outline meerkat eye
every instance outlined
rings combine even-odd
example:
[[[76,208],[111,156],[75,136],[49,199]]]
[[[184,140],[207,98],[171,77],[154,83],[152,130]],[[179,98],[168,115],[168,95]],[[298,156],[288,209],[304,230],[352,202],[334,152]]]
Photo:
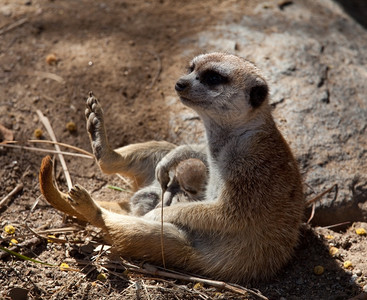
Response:
[[[197,191],[193,189],[189,188],[185,188],[184,186],[184,193],[187,194],[196,195],[197,193]]]
[[[189,74],[193,72],[195,68],[195,65],[194,64],[190,64],[192,65],[188,66],[187,70]]]
[[[212,70],[211,70],[204,72],[201,77],[201,82],[208,85],[212,86],[226,83],[228,82],[228,78],[223,76],[217,72]]]

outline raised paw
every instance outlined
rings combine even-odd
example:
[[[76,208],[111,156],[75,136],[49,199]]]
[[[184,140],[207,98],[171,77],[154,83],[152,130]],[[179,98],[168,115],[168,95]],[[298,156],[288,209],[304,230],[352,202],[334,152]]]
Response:
[[[71,205],[78,213],[82,215],[92,224],[99,227],[103,227],[104,222],[102,216],[102,211],[100,207],[92,198],[88,191],[79,185],[74,185],[76,186],[72,187],[68,194],[68,200]]]
[[[86,107],[85,114],[87,122],[87,130],[89,134],[93,151],[94,154],[97,160],[101,159],[107,149],[109,149],[107,138],[105,130],[104,123],[103,111],[101,106],[99,102],[92,92],[90,92],[89,97],[86,102]]]
[[[88,207],[92,206],[94,201],[91,197],[89,193],[82,186],[76,185],[71,188],[71,189],[68,194],[68,201],[69,199],[71,205],[76,208],[84,207]]]

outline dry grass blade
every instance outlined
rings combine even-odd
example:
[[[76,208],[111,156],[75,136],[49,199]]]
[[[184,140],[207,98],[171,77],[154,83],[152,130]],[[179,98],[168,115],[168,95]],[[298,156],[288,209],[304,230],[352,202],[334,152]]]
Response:
[[[90,159],[93,159],[93,156],[83,154],[67,152],[63,151],[58,151],[40,148],[23,146],[21,145],[16,145],[9,143],[0,143],[0,146],[4,146],[5,147],[21,149],[38,152],[48,153],[55,154],[59,154],[72,156]]]
[[[23,188],[23,183],[19,183],[11,192],[0,201],[0,209],[4,206],[8,205],[13,196],[20,192]]]
[[[338,186],[339,185],[335,184],[334,185],[327,189],[323,192],[317,195],[313,198],[309,200],[306,201],[306,206],[308,206],[316,202],[321,199],[324,195],[330,192],[331,192],[331,190],[335,189],[335,193],[334,200],[337,196],[338,192]]]
[[[336,227],[347,225],[353,222],[349,221],[346,221],[346,222],[339,223],[327,226],[321,227],[325,229],[330,229]]]
[[[57,140],[48,118],[44,116],[42,112],[39,110],[36,111],[39,117],[41,122],[43,123],[51,138],[54,142],[57,142]],[[71,179],[70,174],[67,168],[66,163],[62,154],[59,153],[58,155],[67,183],[69,190],[72,188],[72,183]],[[59,145],[55,144],[55,148],[56,150],[61,152]]]
[[[316,207],[316,203],[312,203],[312,207],[311,214],[308,220],[307,219],[307,224],[311,224],[310,223],[312,220],[314,216]]]
[[[60,83],[61,84],[65,84],[65,80],[60,76],[53,73],[37,71],[36,70],[33,74],[31,73],[30,75],[35,75],[40,77],[45,78],[51,79]]]
[[[91,153],[85,150],[78,147],[63,143],[55,141],[43,140],[28,140],[28,142],[33,143],[41,143],[52,144],[62,146],[76,151],[91,157],[94,158],[94,155]]]
[[[21,26],[22,25],[28,21],[28,18],[26,17],[21,19],[20,19],[9,25],[7,25],[0,29],[0,35],[1,35],[14,29],[17,27]]]
[[[47,263],[42,261],[36,260],[27,256],[26,256],[14,251],[1,246],[0,245],[0,250],[1,250],[8,253],[9,254],[17,257],[23,260],[29,261],[40,264],[53,267],[56,267],[56,265]]]
[[[338,186],[339,185],[335,184],[333,186],[327,189],[323,192],[317,195],[313,198],[307,201],[306,202],[306,207],[312,205],[311,215],[307,221],[307,224],[309,224],[312,220],[315,214],[316,206],[316,202],[320,200],[324,195],[328,193],[333,189],[335,188],[335,191],[334,200],[336,199],[338,192]]]
[[[42,241],[43,240],[38,237],[33,237],[33,238],[25,240],[24,242],[13,245],[9,250],[13,251],[17,251],[18,248],[35,246],[41,243]],[[3,259],[11,254],[7,253],[9,252],[0,252],[0,259]],[[14,238],[18,238],[16,237],[11,237]]]
[[[19,142],[17,141],[5,141],[0,143],[1,146],[13,148],[19,148],[32,151],[36,151],[50,153],[58,154],[69,155],[86,158],[94,158],[93,154],[83,149],[67,144],[55,141],[45,140],[27,140],[28,143],[33,143],[50,144],[62,146],[76,151],[82,154],[78,154],[61,151],[56,151],[40,148],[29,147],[21,145],[13,145],[15,144],[19,144]]]
[[[115,175],[125,183],[127,187],[128,185],[129,189],[132,189],[132,183],[130,182],[125,178],[121,175],[117,173]]]
[[[40,230],[42,231],[32,229],[29,231],[33,232],[29,234],[24,234],[16,235],[8,237],[5,237],[4,240],[18,239],[25,238],[27,237],[36,235],[37,238],[44,239],[53,240],[53,238],[51,237],[46,237],[41,235],[48,234],[61,234],[77,232],[81,230],[80,228],[72,227],[65,227],[63,228],[56,228],[44,230]],[[63,239],[59,239],[55,238],[61,243],[70,243],[72,242]]]
[[[164,268],[166,268],[164,252],[164,240],[163,236],[164,224],[163,216],[164,212],[163,208],[164,206],[164,196],[165,190],[166,189],[162,188],[161,195],[161,217],[160,240],[161,245],[162,263]]]

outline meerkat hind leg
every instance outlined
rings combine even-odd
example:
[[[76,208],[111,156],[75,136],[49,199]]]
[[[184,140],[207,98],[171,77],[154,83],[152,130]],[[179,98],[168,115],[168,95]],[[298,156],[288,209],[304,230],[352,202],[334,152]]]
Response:
[[[102,208],[93,200],[88,192],[82,186],[76,185],[69,192],[69,200],[73,208],[79,213],[86,217],[91,224],[104,229],[107,233],[108,237],[112,242],[120,254],[126,257],[133,258],[159,264],[162,264],[161,231],[161,226],[160,222],[152,221],[137,217],[118,214],[108,211]],[[200,254],[191,244],[186,232],[181,230],[173,224],[164,223],[163,233],[164,249],[164,255],[167,266],[182,268],[184,267],[191,271],[201,271],[202,259]]]
[[[103,111],[101,106],[96,97],[90,91],[86,104],[87,108],[86,109],[85,114],[87,121],[87,130],[89,134],[91,142],[93,152],[98,162],[102,159],[108,160],[113,159],[118,159],[113,150],[109,146],[106,132],[104,124],[104,120]]]
[[[102,171],[107,174],[119,173],[132,179],[132,189],[135,190],[148,185],[153,181],[157,163],[170,151],[176,147],[176,145],[163,141],[153,141],[142,143],[128,145],[114,150],[109,145],[106,131],[104,123],[104,117],[102,108],[96,97],[90,92],[86,105],[85,115],[87,120],[87,129],[90,139],[94,155]]]

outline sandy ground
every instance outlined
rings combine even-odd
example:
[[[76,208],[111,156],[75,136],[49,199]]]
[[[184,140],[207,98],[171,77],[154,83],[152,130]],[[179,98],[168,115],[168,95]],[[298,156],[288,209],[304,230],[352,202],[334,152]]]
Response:
[[[251,14],[260,1],[175,1],[171,0],[151,1],[50,1],[0,0],[0,125],[5,126],[21,145],[37,146],[26,141],[34,138],[35,130],[42,129],[42,139],[50,139],[36,112],[41,111],[49,120],[59,141],[91,151],[85,128],[84,107],[88,91],[92,90],[101,100],[105,113],[110,142],[115,147],[153,139],[163,139],[182,144],[185,128],[171,122],[170,114],[183,109],[175,97],[173,86],[191,56],[185,56],[185,41],[190,41],[195,33],[215,25],[222,12],[231,12],[234,19],[246,14]],[[92,252],[101,242],[101,234],[94,228],[65,218],[42,199],[33,207],[40,195],[37,175],[43,153],[0,147],[0,199],[4,198],[21,182],[23,187],[8,204],[0,208],[0,228],[10,224],[16,228],[15,234],[1,233],[0,245],[37,260],[58,266],[65,261],[70,267],[69,271],[25,260],[0,252],[0,297],[8,299],[49,299],[255,299],[259,297],[252,294],[243,295],[210,286],[125,271],[119,262],[106,267],[112,258],[103,251]],[[367,237],[356,234],[355,228],[367,227],[366,222],[352,225],[346,232],[334,232],[329,229],[305,227],[295,257],[277,277],[267,282],[247,286],[270,299],[348,299],[367,290]],[[81,184],[91,191],[96,198],[115,201],[120,192],[109,189],[107,185],[123,186],[120,178],[104,176],[92,160],[65,156],[73,181]],[[63,241],[61,243],[51,242],[34,234],[31,229],[47,237],[50,233]],[[59,186],[65,188],[67,184],[60,170],[57,174]],[[315,266],[323,266],[324,272],[317,276],[314,271]],[[73,132],[65,127],[71,121],[77,126]],[[190,53],[199,53],[208,49],[190,49]],[[200,139],[200,132],[196,132],[191,139]],[[98,275],[102,273],[107,274],[104,282]],[[345,269],[345,261],[351,261],[352,265]],[[15,245],[11,238],[16,238],[20,246]],[[45,145],[36,145],[48,149],[53,148]]]

